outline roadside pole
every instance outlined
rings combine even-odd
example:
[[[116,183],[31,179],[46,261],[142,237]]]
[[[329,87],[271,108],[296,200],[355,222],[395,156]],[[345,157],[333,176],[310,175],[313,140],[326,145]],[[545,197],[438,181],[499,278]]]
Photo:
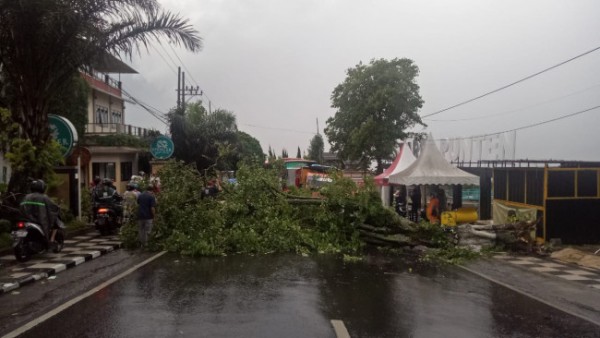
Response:
[[[78,220],[81,221],[82,219],[82,203],[81,196],[82,198],[81,189],[81,181],[82,183],[81,174],[81,155],[80,152],[77,158],[77,182],[78,188],[77,186],[78,196]]]

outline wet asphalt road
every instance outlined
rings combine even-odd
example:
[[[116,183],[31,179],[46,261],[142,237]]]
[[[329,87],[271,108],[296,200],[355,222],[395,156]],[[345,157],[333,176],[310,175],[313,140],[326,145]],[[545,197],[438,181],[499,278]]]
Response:
[[[583,320],[571,316],[455,267],[434,267],[412,263],[402,258],[373,257],[357,262],[345,262],[339,257],[326,256],[306,257],[291,255],[243,256],[192,259],[171,255],[165,255],[27,332],[23,337],[326,337],[336,337],[329,320],[341,319],[352,337],[600,337],[600,328]]]

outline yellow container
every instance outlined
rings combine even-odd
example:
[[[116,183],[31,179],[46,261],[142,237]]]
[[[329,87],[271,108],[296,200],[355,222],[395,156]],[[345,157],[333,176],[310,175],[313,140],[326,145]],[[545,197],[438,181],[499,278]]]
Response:
[[[441,217],[441,224],[447,226],[455,226],[459,224],[468,223],[474,222],[478,220],[477,209],[472,207],[464,207],[458,209],[454,211],[450,211],[442,212]]]

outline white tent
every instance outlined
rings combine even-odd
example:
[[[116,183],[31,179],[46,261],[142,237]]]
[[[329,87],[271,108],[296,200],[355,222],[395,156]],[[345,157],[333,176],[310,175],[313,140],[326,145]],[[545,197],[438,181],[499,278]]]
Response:
[[[479,185],[479,177],[452,166],[444,157],[438,149],[431,134],[429,135],[419,157],[409,167],[402,171],[390,175],[388,178],[390,184],[411,185]]]
[[[375,177],[375,183],[380,186],[381,194],[381,198],[384,206],[389,206],[389,199],[390,189],[388,179],[390,175],[400,172],[404,170],[409,167],[412,163],[416,161],[416,158],[413,153],[408,144],[404,143],[400,148],[396,158],[392,163],[383,173]]]
[[[416,161],[416,158],[413,153],[408,144],[404,143],[401,147],[398,153],[396,158],[388,168],[381,174],[375,177],[375,183],[381,186],[385,186],[389,185],[388,179],[390,175],[398,173],[408,168],[412,163]]]

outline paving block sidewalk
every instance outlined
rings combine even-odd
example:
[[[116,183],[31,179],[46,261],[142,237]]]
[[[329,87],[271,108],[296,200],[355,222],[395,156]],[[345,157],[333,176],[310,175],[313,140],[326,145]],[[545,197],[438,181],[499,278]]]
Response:
[[[31,260],[24,263],[18,263],[13,255],[8,255],[0,257],[0,261],[3,267],[0,270],[0,295],[16,289],[20,287],[51,276],[78,265],[120,248],[122,244],[117,236],[112,236],[100,237],[99,232],[90,232],[81,236],[76,236],[65,241],[65,246],[60,253],[46,253],[39,255],[34,255]]]
[[[502,260],[514,265],[519,266],[525,269],[539,273],[548,274],[564,280],[572,281],[600,291],[600,269],[589,268],[577,265],[572,262],[561,261],[553,257],[551,258],[543,258],[528,256],[497,255],[493,257]]]
[[[592,253],[573,248],[566,248],[552,253],[551,256],[553,259],[568,263],[573,263],[586,268],[595,269],[600,271],[600,256],[596,255]]]

